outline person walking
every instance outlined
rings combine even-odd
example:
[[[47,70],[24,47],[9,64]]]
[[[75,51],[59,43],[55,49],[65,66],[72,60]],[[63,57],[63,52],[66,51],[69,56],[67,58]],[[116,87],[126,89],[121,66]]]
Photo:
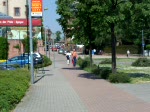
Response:
[[[66,55],[67,61],[68,66],[70,63],[71,54],[70,51],[67,51]]]
[[[75,49],[73,49],[72,55],[72,59],[73,67],[76,67],[77,57],[77,53]]]
[[[129,49],[128,51],[127,49],[127,57],[129,57],[130,53]]]

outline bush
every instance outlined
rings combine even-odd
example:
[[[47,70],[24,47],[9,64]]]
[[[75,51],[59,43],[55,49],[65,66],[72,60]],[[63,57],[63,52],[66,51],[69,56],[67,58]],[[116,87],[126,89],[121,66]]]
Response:
[[[112,62],[112,60],[110,59],[105,59],[101,61],[100,64],[111,64]]]
[[[83,69],[89,66],[90,66],[90,59],[91,58],[87,57],[84,59],[79,58],[77,62],[77,63],[80,67],[81,68]]]
[[[95,67],[96,66],[92,67],[92,70],[91,70],[93,74],[94,74],[98,77],[96,78],[108,79],[109,75],[111,72],[111,68],[107,67],[97,67],[99,66]]]
[[[101,67],[100,70],[100,75],[102,79],[108,79],[109,76],[111,72],[111,68],[107,67]]]
[[[49,59],[51,58],[46,57],[48,56],[43,55],[44,61],[44,67],[47,66],[51,65],[52,63],[53,62]]]
[[[82,64],[83,60],[80,56],[77,61],[77,63],[80,67]]]
[[[130,82],[130,78],[128,74],[124,73],[118,73],[114,74],[110,74],[108,78],[110,82],[115,83],[129,83]]]
[[[138,58],[134,63],[133,61],[132,66],[141,67],[145,67],[150,66],[150,59],[144,58]]]
[[[28,88],[29,88],[30,76],[30,72],[28,70],[22,69],[18,69],[15,71],[0,71],[0,78],[1,76],[0,80],[1,84],[0,82],[0,112],[8,112],[14,108],[16,104],[18,104],[21,100],[25,94]]]
[[[51,62],[50,58],[46,57],[48,56],[43,55],[43,61],[44,59],[43,64],[38,64],[33,67],[38,68],[40,68],[48,66],[52,64],[52,60]]]

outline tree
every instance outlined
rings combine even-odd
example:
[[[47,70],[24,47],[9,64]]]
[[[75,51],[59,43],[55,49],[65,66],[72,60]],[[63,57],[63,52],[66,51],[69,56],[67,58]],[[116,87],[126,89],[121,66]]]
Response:
[[[7,38],[0,37],[0,46],[1,44],[0,49],[0,59],[6,59],[7,61],[8,57],[9,45]]]
[[[57,0],[60,2],[56,5],[58,5],[59,12],[57,13],[61,15],[60,20],[64,20],[63,21],[59,21],[61,24],[63,28],[72,27],[73,27],[73,29],[69,31],[71,35],[74,35],[74,41],[79,42],[81,42],[87,45],[91,50],[94,43],[98,46],[105,46],[111,44],[112,52],[112,72],[115,73],[116,71],[116,44],[117,40],[122,41],[127,44],[140,43],[141,29],[145,29],[150,27],[150,23],[147,21],[150,21],[150,12],[149,14],[150,8],[150,1],[148,0],[117,0],[107,0],[103,1],[99,0],[68,0],[66,5],[66,0]],[[70,21],[71,24],[68,24],[67,20]],[[64,7],[68,9],[66,10],[67,9],[62,10]],[[67,24],[62,24],[62,23],[66,23]]]
[[[60,31],[56,31],[56,42],[60,41],[61,37],[61,32]]]
[[[29,45],[30,47],[29,41],[29,37],[27,37],[22,40],[22,41],[24,48],[24,52],[26,53],[30,52],[30,48]],[[37,38],[33,38],[33,51],[36,51],[37,49]]]

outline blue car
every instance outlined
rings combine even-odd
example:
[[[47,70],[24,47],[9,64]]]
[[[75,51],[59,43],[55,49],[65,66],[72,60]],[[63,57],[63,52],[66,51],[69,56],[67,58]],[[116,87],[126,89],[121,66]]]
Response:
[[[5,64],[10,65],[19,65],[21,67],[25,66],[28,62],[28,57],[26,56],[22,57],[24,56],[16,56],[14,57],[9,59],[5,62],[1,63],[1,65],[7,65]]]

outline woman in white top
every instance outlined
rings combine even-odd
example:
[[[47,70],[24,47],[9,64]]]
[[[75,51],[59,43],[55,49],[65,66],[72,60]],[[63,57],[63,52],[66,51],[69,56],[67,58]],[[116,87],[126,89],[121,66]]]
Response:
[[[67,51],[66,55],[67,61],[68,66],[70,63],[71,54],[70,51]]]

